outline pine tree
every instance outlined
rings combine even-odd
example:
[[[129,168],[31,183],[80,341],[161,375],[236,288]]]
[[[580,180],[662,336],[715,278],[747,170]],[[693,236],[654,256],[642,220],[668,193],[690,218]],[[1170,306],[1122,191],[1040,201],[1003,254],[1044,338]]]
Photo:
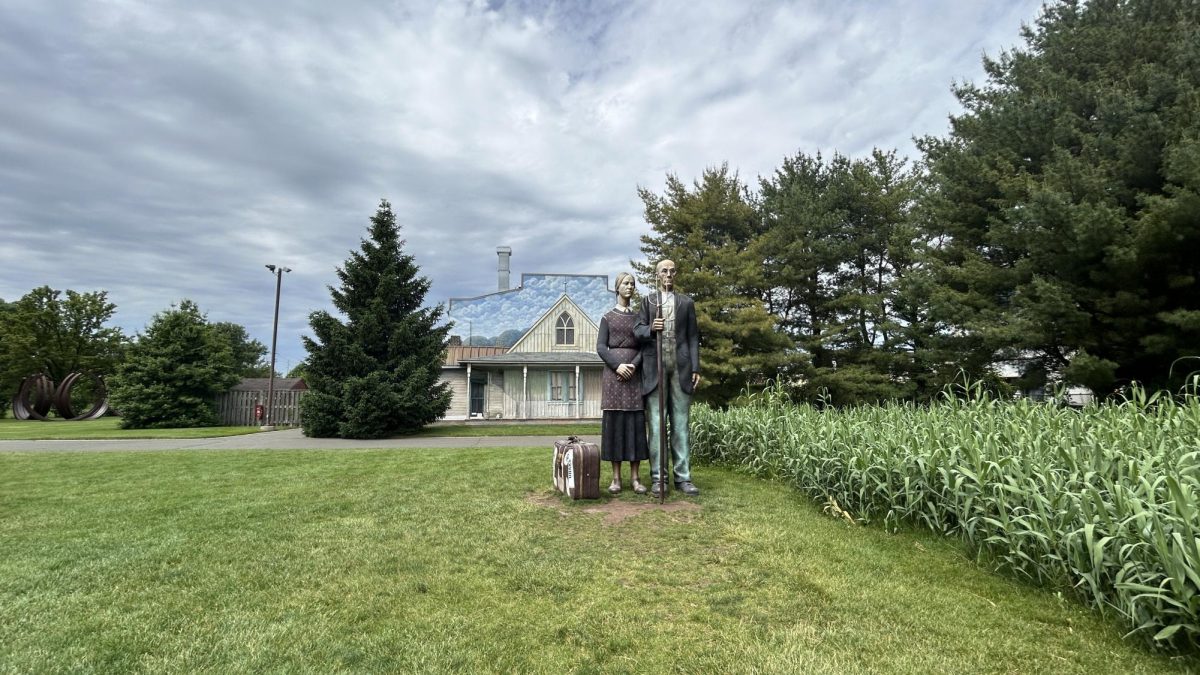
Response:
[[[1104,394],[1135,380],[1152,387],[1181,384],[1166,380],[1172,361],[1200,351],[1200,180],[1200,141],[1195,134],[1200,113],[1200,5],[1184,0],[1056,1],[1025,34],[1025,47],[985,61],[988,84],[958,86],[956,94],[967,110],[953,119],[950,137],[921,140],[934,184],[927,220],[938,266],[938,286],[934,295],[947,352],[970,371],[980,372],[996,361],[1023,360],[1030,385],[1059,374]]]
[[[121,426],[125,428],[170,428],[212,426],[219,424],[216,397],[238,382],[234,361],[228,343],[212,330],[196,304],[184,299],[179,306],[158,314],[128,350],[126,360],[109,380],[110,403],[121,416]]]
[[[763,219],[766,226],[757,257],[765,262],[767,278],[771,279],[770,306],[797,345],[811,356],[811,363],[801,369],[799,393],[809,399],[822,395],[838,405],[916,396],[921,388],[916,357],[923,317],[915,280],[918,268],[913,249],[914,231],[909,215],[916,195],[917,177],[894,152],[874,151],[868,159],[852,160],[836,153],[830,162],[802,154],[787,159],[771,178],[760,180]]]
[[[645,206],[645,216],[656,234],[641,237],[646,263],[632,263],[649,290],[654,288],[654,267],[658,260],[673,259],[679,272],[679,291],[694,298],[700,334],[702,384],[696,399],[720,405],[729,402],[749,386],[760,386],[775,378],[795,355],[790,349],[791,341],[777,329],[777,319],[767,309],[763,299],[769,284],[765,281],[763,267],[753,247],[762,229],[761,219],[737,175],[724,166],[706,170],[691,189],[673,175],[667,177],[666,193],[661,197],[646,189],[638,190]]]
[[[340,287],[330,287],[333,305],[345,318],[344,322],[321,310],[309,316],[314,337],[303,337],[308,354],[304,370],[310,390],[301,401],[304,434],[319,437],[378,438],[415,431],[444,415],[450,404],[450,389],[439,377],[451,326],[437,326],[443,314],[442,306],[421,307],[431,283],[421,276],[412,256],[404,253],[397,223],[389,203],[384,199],[371,220],[368,237],[337,271]]]

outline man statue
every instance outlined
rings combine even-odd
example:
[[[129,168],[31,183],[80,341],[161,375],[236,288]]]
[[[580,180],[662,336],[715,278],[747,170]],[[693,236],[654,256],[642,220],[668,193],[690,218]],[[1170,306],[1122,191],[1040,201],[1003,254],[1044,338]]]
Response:
[[[695,307],[691,297],[673,291],[677,268],[672,260],[662,260],[654,267],[659,289],[643,298],[634,331],[641,344],[642,360],[642,385],[649,436],[652,494],[660,495],[667,477],[662,475],[660,436],[660,406],[666,403],[669,414],[671,435],[672,470],[675,488],[687,495],[698,495],[700,490],[691,482],[688,428],[691,397],[700,381],[699,336]],[[664,382],[658,382],[657,336],[660,332],[663,338]]]

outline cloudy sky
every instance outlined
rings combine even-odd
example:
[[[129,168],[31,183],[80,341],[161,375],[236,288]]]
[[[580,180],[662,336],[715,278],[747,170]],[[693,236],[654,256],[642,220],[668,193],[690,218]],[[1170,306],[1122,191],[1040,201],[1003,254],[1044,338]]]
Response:
[[[983,81],[980,57],[1020,45],[1020,26],[1037,18],[1042,0],[881,0],[564,2],[149,0],[0,0],[0,296],[11,301],[40,285],[83,291],[106,290],[118,308],[114,322],[132,335],[156,313],[185,297],[196,301],[212,321],[235,321],[270,345],[275,280],[263,265],[285,264],[277,367],[284,372],[305,357],[300,340],[310,311],[330,308],[327,287],[350,250],[356,248],[381,197],[393,202],[410,252],[432,282],[429,303],[496,290],[496,246],[511,245],[514,284],[523,272],[616,273],[640,256],[638,237],[647,232],[637,186],[660,191],[669,172],[690,182],[705,168],[726,162],[752,184],[797,152],[860,156],[879,146],[915,158],[912,136],[947,133],[947,116],[959,109],[949,89],[954,81]]]

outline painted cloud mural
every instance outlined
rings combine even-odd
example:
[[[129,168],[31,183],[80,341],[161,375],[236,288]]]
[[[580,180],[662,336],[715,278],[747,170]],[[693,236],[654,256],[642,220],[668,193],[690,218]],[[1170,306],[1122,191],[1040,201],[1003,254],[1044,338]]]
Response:
[[[565,292],[597,325],[605,312],[615,304],[615,293],[608,288],[608,275],[534,274],[522,274],[520,287],[471,298],[450,298],[447,313],[456,326],[451,333],[462,336],[464,344],[512,346]]]

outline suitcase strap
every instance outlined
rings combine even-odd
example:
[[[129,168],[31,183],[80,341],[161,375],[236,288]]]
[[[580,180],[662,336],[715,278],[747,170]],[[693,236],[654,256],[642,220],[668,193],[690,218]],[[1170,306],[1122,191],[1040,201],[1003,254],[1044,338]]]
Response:
[[[573,459],[574,453],[569,450],[563,455],[563,464],[565,472],[564,481],[566,489],[563,491],[569,492],[570,489],[575,487],[575,478],[574,463]]]

